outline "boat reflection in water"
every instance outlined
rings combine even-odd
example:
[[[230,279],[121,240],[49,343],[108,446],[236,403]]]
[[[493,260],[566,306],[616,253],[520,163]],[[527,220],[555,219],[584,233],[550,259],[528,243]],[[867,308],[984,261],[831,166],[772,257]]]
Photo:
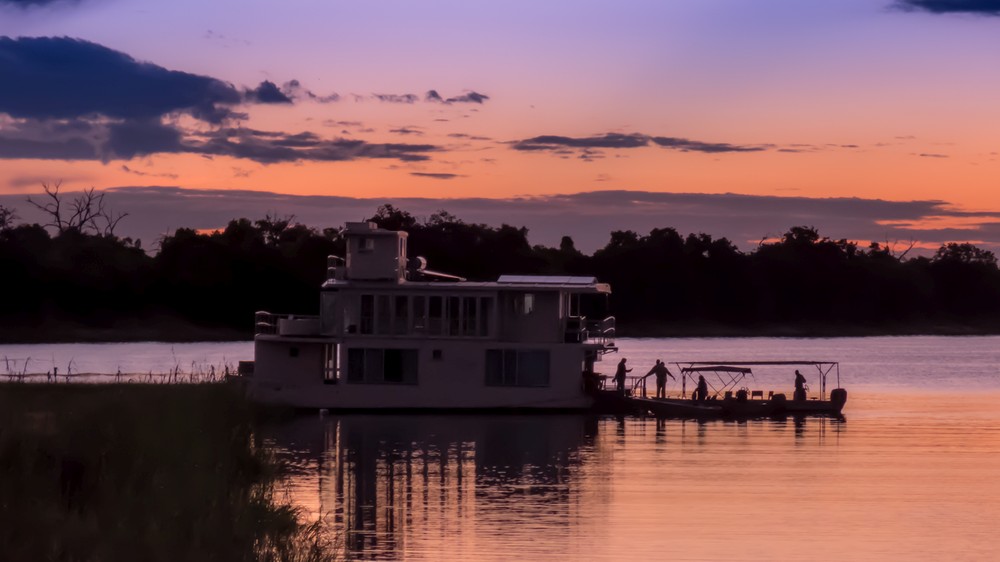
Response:
[[[275,443],[295,468],[289,483],[294,501],[334,524],[351,555],[375,558],[396,557],[402,552],[432,557],[482,556],[493,539],[478,536],[478,529],[507,529],[514,533],[527,526],[543,526],[549,536],[552,524],[565,526],[575,506],[570,497],[574,470],[580,464],[580,450],[593,447],[597,419],[584,416],[455,415],[439,416],[352,415],[336,417],[299,419],[275,428]]]
[[[812,434],[825,435],[828,422],[839,427],[837,420],[793,418],[736,422],[664,420],[573,415],[350,415],[300,418],[270,429],[269,436],[278,451],[294,468],[287,482],[294,503],[330,523],[349,556],[371,559],[507,559],[519,551],[521,556],[565,559],[589,554],[613,556],[616,531],[606,523],[627,526],[640,522],[634,517],[668,517],[669,504],[649,505],[639,502],[630,522],[619,520],[621,511],[631,509],[621,486],[642,481],[629,474],[637,470],[656,480],[661,469],[668,485],[683,485],[672,472],[680,467],[658,465],[649,453],[676,448],[677,452],[712,449],[720,433],[736,439],[761,440],[766,434],[786,444]],[[669,486],[657,492],[669,494]]]

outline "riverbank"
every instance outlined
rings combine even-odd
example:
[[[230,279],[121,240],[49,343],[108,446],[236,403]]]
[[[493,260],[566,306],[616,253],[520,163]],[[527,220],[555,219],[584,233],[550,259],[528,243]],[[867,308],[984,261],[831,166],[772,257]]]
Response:
[[[27,322],[14,320],[0,323],[0,343],[18,344],[23,343],[105,343],[155,341],[172,343],[224,341],[245,341],[253,338],[252,319],[247,320],[247,329],[241,330],[225,327],[200,325],[172,316],[156,316],[148,318],[120,320],[103,326],[90,326],[65,320],[46,320]]]
[[[318,524],[304,525],[295,509],[274,491],[280,472],[278,463],[256,438],[254,424],[258,416],[236,388],[226,385],[58,385],[0,384],[0,499],[0,549],[5,560],[329,560],[335,556]]]

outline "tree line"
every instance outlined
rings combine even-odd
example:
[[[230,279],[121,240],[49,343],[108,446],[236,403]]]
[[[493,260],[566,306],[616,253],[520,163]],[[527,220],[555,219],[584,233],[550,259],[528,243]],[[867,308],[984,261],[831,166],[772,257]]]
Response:
[[[889,246],[873,242],[865,248],[852,241],[823,238],[814,227],[793,226],[779,239],[764,243],[750,251],[741,251],[729,240],[702,233],[683,235],[671,227],[657,228],[644,235],[628,230],[611,232],[607,244],[590,255],[577,251],[571,238],[564,236],[557,248],[529,244],[527,228],[468,223],[442,210],[424,220],[385,204],[369,219],[384,228],[409,232],[409,255],[426,257],[430,268],[476,280],[494,280],[501,274],[591,275],[611,284],[610,310],[626,333],[675,334],[725,333],[742,334],[794,331],[838,333],[1000,332],[1000,271],[995,254],[967,243],[945,243],[932,257],[896,255]],[[255,310],[309,314],[318,310],[318,287],[326,277],[326,255],[344,255],[344,240],[338,228],[315,229],[296,223],[292,217],[234,218],[224,229],[205,233],[183,227],[159,240],[155,252],[147,253],[139,241],[117,236],[113,228],[126,215],[109,213],[101,202],[90,202],[95,214],[87,221],[52,215],[86,207],[87,201],[72,201],[46,211],[54,218],[48,225],[19,224],[15,210],[0,207],[0,265],[6,290],[0,302],[0,323],[30,332],[54,330],[62,323],[110,329],[124,321],[157,322],[168,319],[249,336]],[[77,197],[99,197],[91,191]],[[12,338],[10,329],[0,337]]]

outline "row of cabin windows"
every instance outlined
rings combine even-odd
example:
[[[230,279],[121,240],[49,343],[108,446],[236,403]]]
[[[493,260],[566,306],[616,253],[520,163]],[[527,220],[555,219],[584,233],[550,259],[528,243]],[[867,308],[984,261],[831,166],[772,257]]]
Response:
[[[409,384],[414,385],[418,383],[418,349],[350,348],[348,352],[347,373],[347,382],[355,384]],[[546,350],[531,350],[491,349],[486,351],[485,372],[485,385],[490,386],[531,387],[548,387],[550,383],[550,353]],[[325,380],[329,376],[325,373]]]
[[[458,297],[411,295],[361,294],[360,299],[360,311],[357,319],[346,317],[345,322],[348,333],[387,335],[424,335],[482,337],[490,337],[494,313],[494,298],[490,296],[476,296]]]

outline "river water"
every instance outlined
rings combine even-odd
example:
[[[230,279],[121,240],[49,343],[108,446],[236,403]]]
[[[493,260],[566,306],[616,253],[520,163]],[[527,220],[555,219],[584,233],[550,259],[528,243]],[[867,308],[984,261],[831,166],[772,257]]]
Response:
[[[841,384],[850,393],[843,419],[819,418],[705,422],[568,415],[308,415],[266,430],[267,439],[292,468],[286,480],[287,495],[309,515],[326,520],[348,558],[393,560],[721,560],[998,560],[1000,549],[1000,337],[881,337],[824,339],[623,339],[620,354],[642,375],[660,357],[675,371],[679,361],[818,360],[840,361]],[[252,344],[243,343],[0,346],[0,358],[77,363],[80,372],[191,370],[251,358]],[[745,386],[790,393],[793,377],[790,367],[756,370]],[[818,373],[803,370],[813,388],[818,388]],[[611,372],[617,356],[610,356],[602,371]],[[827,382],[836,387],[834,370]]]

